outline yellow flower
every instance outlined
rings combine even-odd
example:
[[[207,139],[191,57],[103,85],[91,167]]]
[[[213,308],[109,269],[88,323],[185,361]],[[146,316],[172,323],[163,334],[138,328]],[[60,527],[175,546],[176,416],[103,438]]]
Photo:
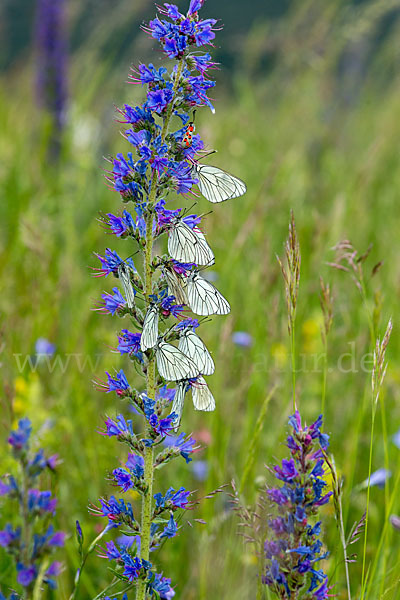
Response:
[[[283,368],[287,364],[288,358],[288,353],[287,346],[279,342],[271,345],[271,355],[274,360],[275,366],[277,368]]]
[[[310,353],[317,351],[320,338],[321,323],[320,319],[316,318],[309,318],[302,324],[303,344],[303,348],[305,352]]]

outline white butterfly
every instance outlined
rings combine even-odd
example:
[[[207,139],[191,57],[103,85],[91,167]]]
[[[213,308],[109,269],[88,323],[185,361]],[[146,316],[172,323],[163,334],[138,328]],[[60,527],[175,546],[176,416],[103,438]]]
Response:
[[[219,168],[214,166],[197,163],[194,166],[195,175],[198,179],[198,186],[201,193],[206,199],[213,203],[219,203],[223,201],[241,196],[246,193],[247,188],[245,183],[238,178],[226,172]]]
[[[230,306],[228,302],[216,288],[208,281],[199,275],[198,271],[192,271],[186,281],[186,289],[188,304],[190,308],[196,315],[207,316],[214,314],[228,314],[230,311]]]
[[[176,389],[175,395],[173,400],[171,409],[171,413],[174,413],[178,416],[173,420],[175,432],[179,427],[181,420],[183,409],[185,396],[188,389],[188,383],[185,379],[184,381],[178,382]]]
[[[215,410],[215,400],[204,378],[200,375],[194,383],[188,385],[188,381],[180,381],[177,386],[175,395],[170,412],[178,415],[174,421],[174,429],[177,430],[180,424],[183,410],[185,396],[190,386],[192,393],[192,398],[195,409],[208,412]]]
[[[169,230],[168,245],[168,251],[171,257],[178,261],[186,263],[195,263],[198,265],[207,265],[214,262],[214,255],[206,240],[205,236],[197,227],[191,228],[181,219],[177,218],[174,222]]]
[[[207,411],[207,412],[214,411],[216,406],[214,397],[209,389],[205,380],[202,376],[199,376],[196,381],[191,387],[193,403],[196,410]]]
[[[195,363],[179,349],[171,344],[160,339],[157,344],[155,353],[157,366],[159,373],[165,380],[172,381],[178,381],[184,379],[196,378],[199,373],[199,370]]]
[[[143,352],[155,346],[157,342],[158,336],[158,327],[159,315],[158,306],[155,304],[151,304],[148,309],[144,320],[140,343],[140,347]]]
[[[134,308],[135,302],[135,295],[130,276],[130,268],[122,261],[118,266],[118,276],[121,281],[122,285],[125,295],[128,308]]]
[[[178,304],[187,304],[188,302],[184,285],[182,278],[179,274],[177,274],[173,268],[164,267],[163,272],[167,282],[169,293],[174,296]]]
[[[191,329],[185,329],[181,334],[179,341],[178,348],[186,355],[193,360],[202,375],[210,375],[214,373],[215,369],[214,362],[206,346],[199,336]]]

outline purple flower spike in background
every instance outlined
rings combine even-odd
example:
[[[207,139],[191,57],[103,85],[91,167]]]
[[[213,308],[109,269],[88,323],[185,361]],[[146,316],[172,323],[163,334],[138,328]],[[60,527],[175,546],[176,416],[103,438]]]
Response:
[[[6,502],[12,506],[8,513],[13,515],[11,523],[0,523],[0,544],[12,558],[16,567],[16,590],[22,593],[22,598],[32,598],[33,589],[44,584],[53,589],[57,587],[55,579],[61,571],[61,564],[57,562],[50,563],[50,558],[54,551],[65,545],[65,532],[55,530],[53,524],[57,501],[49,490],[42,491],[38,489],[40,477],[45,471],[54,471],[57,465],[57,456],[46,458],[42,449],[32,453],[30,448],[32,428],[30,420],[26,418],[19,420],[18,429],[11,431],[7,441],[19,466],[19,476],[7,475],[0,483],[0,496],[2,496],[2,504]],[[10,600],[19,598],[19,595],[11,595]],[[5,513],[2,505],[0,515]],[[3,598],[0,587],[0,600]]]
[[[328,436],[321,432],[322,415],[310,427],[302,426],[299,411],[288,420],[294,431],[287,439],[287,446],[291,453],[291,459],[282,459],[282,466],[275,466],[274,471],[279,483],[278,487],[267,489],[266,496],[276,518],[269,518],[267,538],[264,545],[266,565],[262,581],[281,599],[298,598],[323,600],[328,597],[327,577],[318,564],[328,556],[328,552],[324,552],[320,538],[321,522],[317,520],[319,507],[328,502],[333,492],[326,492],[325,471],[325,462],[323,453],[329,445]]]
[[[36,89],[39,105],[50,115],[52,128],[48,151],[49,159],[57,160],[61,146],[61,133],[66,121],[67,99],[67,64],[68,60],[66,34],[66,0],[37,0],[36,9],[36,21],[35,34],[37,58],[36,73]]]

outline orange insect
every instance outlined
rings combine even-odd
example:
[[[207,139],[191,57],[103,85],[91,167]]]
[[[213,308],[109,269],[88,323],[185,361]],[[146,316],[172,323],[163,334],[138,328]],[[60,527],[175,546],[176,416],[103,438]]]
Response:
[[[191,146],[193,134],[195,130],[194,120],[195,114],[196,111],[193,111],[193,121],[189,122],[186,128],[186,130],[182,140],[182,145],[187,148]]]

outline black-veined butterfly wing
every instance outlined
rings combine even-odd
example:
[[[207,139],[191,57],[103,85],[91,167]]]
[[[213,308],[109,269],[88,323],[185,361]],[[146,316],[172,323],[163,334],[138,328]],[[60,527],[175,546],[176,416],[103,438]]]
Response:
[[[167,282],[169,293],[175,297],[178,304],[187,304],[187,297],[183,281],[181,276],[176,273],[172,268],[165,267],[163,270],[164,275]]]
[[[199,370],[195,363],[180,350],[171,344],[161,340],[156,347],[156,360],[159,373],[165,380],[172,381],[178,381],[184,379],[196,378],[199,373]]]
[[[135,296],[133,287],[131,282],[130,273],[130,268],[122,261],[118,266],[118,276],[121,281],[125,296],[128,308],[134,308],[135,302]]]
[[[179,427],[182,415],[185,397],[187,389],[187,381],[183,381],[178,383],[173,401],[172,403],[171,412],[177,414],[177,418],[173,421],[174,425],[174,429],[177,430]]]
[[[152,304],[148,309],[144,320],[140,343],[141,349],[143,352],[155,346],[157,342],[158,338],[158,326],[159,314],[157,305]]]
[[[205,344],[197,334],[190,330],[185,330],[181,336],[179,341],[178,348],[186,355],[193,360],[199,369],[199,372],[203,375],[210,375],[214,373],[215,369],[214,362]]]
[[[178,261],[186,263],[195,263],[198,265],[207,265],[214,262],[214,254],[209,246],[203,233],[196,228],[192,229],[181,220],[179,218],[169,231],[168,244],[168,251],[171,257]]]
[[[192,386],[192,397],[194,406],[196,410],[207,411],[207,412],[214,411],[216,406],[214,398],[203,377],[199,376],[196,381]]]
[[[230,311],[230,306],[228,302],[216,288],[209,282],[202,277],[195,271],[189,275],[186,285],[188,303],[190,308],[196,315],[207,316],[214,314],[228,314]]]
[[[235,198],[241,196],[246,193],[247,188],[245,183],[240,179],[212,165],[196,164],[195,169],[198,180],[198,186],[201,193],[206,199],[213,203],[219,203],[229,199]]]

